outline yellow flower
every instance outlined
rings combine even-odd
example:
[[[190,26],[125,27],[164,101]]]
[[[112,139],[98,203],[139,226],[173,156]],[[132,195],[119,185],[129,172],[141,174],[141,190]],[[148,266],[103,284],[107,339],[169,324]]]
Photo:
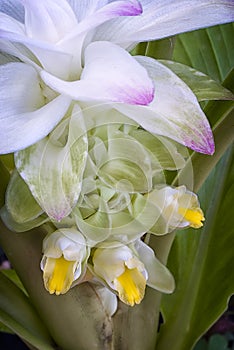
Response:
[[[190,227],[195,228],[199,228],[203,226],[202,220],[203,222],[205,219],[202,210],[198,207],[193,208],[189,209],[184,208],[179,206],[178,213],[181,214],[186,221],[189,222]]]
[[[175,188],[169,186],[165,186],[159,189],[155,189],[147,195],[148,200],[155,205],[158,213],[158,220],[155,224],[150,230],[150,232],[158,234],[162,233],[166,233],[178,228],[188,227],[189,226],[193,228],[199,228],[203,226],[203,222],[205,218],[202,210],[201,210],[197,195],[192,192],[187,190],[185,186],[182,186]]]
[[[65,259],[62,254],[62,256],[58,258],[47,258],[45,263],[43,276],[45,288],[49,291],[50,295],[54,293],[57,295],[63,294],[67,292],[70,288],[74,279],[74,274],[77,267],[78,261],[69,261]]]
[[[131,306],[133,306],[140,303],[144,296],[145,292],[146,283],[146,279],[140,271],[136,268],[130,269],[126,266],[124,271],[119,277],[115,278],[114,283],[115,287],[118,292],[120,300],[127,304]]]
[[[133,306],[140,303],[144,297],[146,285],[159,291],[165,293],[172,293],[175,286],[174,279],[170,272],[156,257],[153,250],[140,239],[137,240],[128,245],[128,246],[116,241],[110,242],[103,242],[101,246],[96,249],[93,256],[93,267],[89,267],[92,271],[103,283],[111,288],[118,296],[121,301],[128,305]]]
[[[44,254],[41,263],[41,268],[43,271],[43,277],[45,288],[50,292],[48,293],[58,295],[66,293],[72,286],[73,282],[79,279],[81,280],[85,273],[87,260],[89,256],[90,249],[87,247],[85,239],[80,232],[73,228],[69,229],[65,228],[56,231],[46,237],[43,242],[43,250]]]
[[[143,264],[129,247],[122,244],[114,245],[110,243],[109,248],[107,244],[105,248],[97,248],[93,257],[94,273],[105,281],[112,289],[116,291],[121,301],[128,305],[133,306],[140,303],[144,297],[147,279],[148,279],[148,274]]]

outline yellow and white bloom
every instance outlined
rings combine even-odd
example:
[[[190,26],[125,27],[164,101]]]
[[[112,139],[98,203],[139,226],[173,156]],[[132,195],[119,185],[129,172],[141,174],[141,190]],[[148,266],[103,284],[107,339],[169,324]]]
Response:
[[[149,231],[160,235],[160,229],[164,230],[161,233],[165,233],[169,232],[174,229],[187,227],[189,226],[193,228],[199,228],[203,226],[203,221],[205,220],[203,212],[200,207],[197,195],[192,192],[187,190],[185,186],[182,186],[175,188],[169,186],[165,186],[160,189],[156,189],[147,195],[148,200],[152,202],[156,207],[160,213],[159,220]]]
[[[172,276],[165,266],[157,260],[153,252],[149,247],[139,240],[132,246],[127,246],[117,242],[106,242],[96,249],[93,255],[93,266],[92,270],[95,275],[103,280],[110,288],[116,292],[122,302],[128,305],[133,306],[140,303],[144,297],[146,285],[147,284],[154,288],[166,293],[171,293],[174,288],[174,281]]]
[[[133,253],[127,246],[120,245],[119,247],[113,248],[111,246],[106,248],[98,248],[95,252],[93,257],[94,273],[101,278],[114,290],[118,293],[120,300],[129,305],[133,306],[140,303],[144,296],[146,284],[148,278],[148,274],[143,264]]]
[[[50,292],[48,293],[58,295],[66,293],[71,287],[73,283],[79,279],[81,280],[86,271],[86,265],[90,250],[86,243],[86,241],[80,232],[75,229],[68,229],[64,228],[56,231],[46,237],[43,242],[43,257],[41,263],[41,268],[43,271],[43,277],[45,288]]]

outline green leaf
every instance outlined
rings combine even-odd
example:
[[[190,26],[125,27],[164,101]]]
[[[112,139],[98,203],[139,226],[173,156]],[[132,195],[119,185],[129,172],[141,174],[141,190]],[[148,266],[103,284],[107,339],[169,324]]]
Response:
[[[224,338],[226,337],[219,334],[215,334],[210,337],[210,338],[208,343],[205,339],[201,339],[196,345],[194,349],[195,350],[226,350],[230,349],[228,346],[228,342],[226,338]]]
[[[161,60],[159,61],[169,68],[183,80],[190,88],[194,93],[199,101],[210,100],[234,100],[234,95],[229,90],[225,89],[222,85],[203,73],[196,70],[188,66],[172,61]]]
[[[188,65],[208,75],[215,80],[219,81],[223,81],[230,70],[230,67],[234,67],[234,43],[233,39],[234,31],[234,23],[218,26],[182,34],[177,37],[173,57],[175,61]]]
[[[0,155],[0,160],[9,171],[10,172],[15,168],[14,161],[14,157],[13,153],[9,154]]]
[[[52,341],[49,334],[46,329],[30,302],[28,297],[12,282],[2,273],[0,271],[0,320],[4,325],[23,339],[27,341],[38,349],[43,350],[53,350]]]
[[[147,42],[139,43],[131,52],[132,55],[146,55],[146,56],[158,59],[171,59],[173,54],[174,46],[176,37],[171,37],[167,38],[150,42]]]
[[[14,334],[14,332],[12,332],[12,330],[6,326],[1,322],[0,323],[0,332],[9,333],[10,334]]]
[[[3,274],[10,280],[20,289],[28,296],[28,295],[22,283],[15,270],[11,269],[4,269],[2,270],[1,271],[2,275]]]
[[[233,66],[234,55],[233,50],[234,44],[233,39],[233,24],[229,24],[190,33],[182,34],[176,37],[176,49],[174,52],[173,59],[187,65],[191,65],[196,69],[209,75],[215,80],[222,81]],[[142,334],[142,329],[147,336],[131,338],[131,332],[127,331],[123,336],[124,330],[118,323],[115,326],[116,333],[120,340],[119,342],[123,347],[126,342],[131,345],[134,344],[136,349],[155,349],[155,343],[157,323],[157,313],[162,295],[148,287],[144,301],[138,306],[130,310],[126,310],[121,304],[121,313],[116,315],[116,319],[125,323],[127,329],[134,329],[134,334]],[[212,157],[193,153],[193,159],[194,181],[195,191],[200,187],[222,155],[233,140],[233,102],[221,101],[212,101],[207,104],[208,115],[212,125],[215,125],[215,134],[216,152]],[[174,238],[174,233],[172,233],[161,237],[151,236],[150,245],[157,253],[157,255],[162,262],[166,263],[170,248]],[[190,185],[192,181],[191,176],[191,163],[189,160],[183,175],[179,177],[179,183],[187,183]],[[171,59],[170,55],[157,54],[157,43],[154,49],[150,51],[150,56],[156,58]],[[211,33],[217,32],[217,28],[220,33],[216,39],[215,34],[211,44],[209,40],[203,42],[203,37],[211,37]],[[179,308],[178,304],[172,302],[170,306],[174,309],[174,319]],[[169,341],[170,334],[168,331],[159,337]],[[173,340],[167,342],[166,350],[174,348]],[[182,262],[173,261],[179,271]],[[136,52],[136,54],[144,54],[147,48],[142,47],[142,51]],[[224,50],[218,48],[218,44],[226,46]],[[176,339],[183,335],[178,334],[174,334]],[[194,233],[193,238],[198,237],[198,232]],[[200,312],[200,319],[206,316]],[[190,258],[188,252],[188,258],[185,262],[185,266]],[[231,90],[229,80],[229,84],[225,87]],[[190,249],[192,256],[196,252]],[[215,49],[215,55],[213,53],[213,46]],[[144,338],[143,344],[140,338]],[[216,63],[216,56],[219,64]],[[156,346],[157,350],[161,348]],[[195,245],[194,250],[198,247]],[[223,63],[224,67],[220,67]],[[189,301],[186,306],[189,306]],[[216,307],[216,300],[214,303]]]
[[[219,334],[215,334],[209,339],[209,343],[208,350],[228,350],[228,345],[227,341],[224,336],[223,336]]]
[[[202,338],[203,339],[200,339],[198,343],[196,345],[194,349],[195,350],[208,350],[208,344],[206,340]]]
[[[163,296],[162,308],[165,319],[165,323],[161,329],[157,345],[157,350],[168,350],[173,343],[173,350],[190,350],[197,340],[218,318],[224,311],[227,306],[228,299],[234,291],[234,272],[233,267],[234,261],[233,250],[229,248],[234,246],[234,223],[232,209],[234,190],[233,178],[234,172],[234,166],[233,151],[229,150],[210,175],[202,189],[200,195],[202,206],[206,213],[206,223],[203,230],[200,232],[190,229],[178,233],[173,245],[169,258],[169,266],[176,280],[176,292],[171,296]]]
[[[234,105],[233,101],[209,101],[205,107],[204,111],[208,117],[210,122],[212,126],[216,126],[224,118],[234,109]],[[229,89],[233,94],[234,92],[234,68],[233,66],[222,85]]]
[[[37,335],[33,334],[26,328],[25,328],[11,316],[0,309],[0,320],[15,333],[24,340],[35,346],[37,350],[54,350],[54,347],[45,341],[40,339]]]

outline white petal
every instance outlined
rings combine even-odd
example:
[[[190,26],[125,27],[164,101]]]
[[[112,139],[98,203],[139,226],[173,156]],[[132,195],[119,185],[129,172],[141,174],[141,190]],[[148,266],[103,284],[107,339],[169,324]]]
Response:
[[[46,236],[43,241],[43,252],[47,257],[51,257],[56,258],[60,257],[62,252],[65,259],[69,261],[76,260],[81,262],[85,259],[86,255],[86,242],[84,238],[80,232],[74,228],[62,228]]]
[[[140,3],[136,0],[132,0],[128,1],[115,1],[108,4],[106,6],[100,7],[101,4],[96,2],[95,6],[96,10],[95,12],[93,8],[85,11],[86,14],[75,30],[68,35],[69,38],[74,38],[75,35],[79,34],[92,29],[105,22],[111,19],[116,17],[129,16],[136,16],[142,13],[142,8]]]
[[[72,30],[77,23],[76,17],[74,13],[69,5],[66,0],[55,1],[53,0],[43,0],[37,1],[23,0],[24,5],[25,9],[25,27],[27,36],[40,40],[54,43],[64,37],[68,32]]]
[[[105,12],[109,12],[110,16],[115,13],[119,16],[133,16],[138,15],[142,13],[142,8],[140,2],[136,0],[131,0],[117,1],[111,2],[107,0],[84,0],[80,1],[72,0],[68,0],[80,23],[83,20],[88,17],[90,17],[98,12],[98,10],[102,9],[106,6]],[[109,17],[109,19],[111,18],[113,17]]]
[[[0,11],[9,15],[14,18],[23,23],[24,19],[24,9],[20,1],[18,0],[1,0],[0,3]]]
[[[38,46],[35,46],[33,42],[33,44],[27,44],[26,42],[26,46],[30,49],[40,62],[43,68],[52,74],[56,75],[57,76],[62,79],[68,79],[70,75],[70,71],[71,71],[70,67],[72,59],[72,56],[66,52],[58,51],[56,47],[49,47],[45,46],[45,47],[39,43],[38,42]]]
[[[125,268],[125,262],[129,260],[133,257],[133,253],[129,247],[121,244],[118,242],[104,242],[101,246],[101,248],[96,249],[93,256],[94,272],[101,277],[111,286],[113,286],[112,281],[113,283],[114,279],[123,273]]]
[[[124,104],[117,104],[116,107],[119,111],[131,118],[147,130],[153,133],[169,137],[178,142],[198,152],[209,154],[213,154],[214,150],[214,143],[211,129],[205,115],[199,105],[195,96],[184,82],[170,70],[155,60],[147,57],[142,57],[138,56],[137,60],[146,67],[150,76],[155,81],[155,98],[149,106],[132,106]]]
[[[84,46],[86,46],[92,41],[92,37],[94,32],[93,29],[105,22],[113,18],[121,16],[133,16],[138,15],[142,12],[142,8],[140,4],[137,0],[132,0],[128,1],[115,1],[108,4],[103,1],[88,1],[76,2],[75,8],[78,13],[80,8],[82,12],[81,16],[77,13],[78,18],[83,18],[78,25],[73,28],[75,29],[57,43],[57,47],[64,51],[69,53],[73,56],[72,65],[70,68],[73,80],[80,75],[81,68],[82,64],[81,59]],[[84,9],[85,5],[88,8]]]
[[[10,32],[4,30],[0,30],[0,39],[2,39],[4,47],[3,48],[6,52],[10,53],[9,49],[6,47],[7,43],[4,43],[4,40],[25,45],[28,49],[33,52],[28,54],[27,55],[25,48],[15,48],[11,53],[15,56],[21,59],[25,62],[29,62],[32,56],[32,53],[36,56],[36,58],[40,63],[43,68],[52,73],[64,79],[68,78],[70,73],[71,55],[58,49],[55,45],[46,43],[41,41],[31,39],[21,34]],[[26,58],[22,57],[26,54]]]
[[[26,149],[16,153],[15,158],[15,163],[18,170],[30,189],[35,198],[46,213],[54,220],[59,221],[63,218],[69,215],[76,203],[81,189],[81,183],[87,155],[87,141],[82,126],[82,115],[79,110],[71,118],[64,121],[53,131],[49,138],[45,138],[38,143]]]
[[[36,62],[37,61],[34,55],[25,47],[16,43],[14,43],[0,39],[0,46],[3,53],[9,54],[11,59],[5,62],[5,63],[19,60],[32,66],[38,71],[41,69]]]
[[[117,296],[106,287],[104,286],[98,285],[94,285],[95,290],[99,297],[100,301],[102,304],[108,316],[110,317],[116,312],[118,304]]]
[[[10,116],[2,120],[0,117],[1,123],[1,130],[2,132],[0,142],[0,152],[1,154],[14,152],[27,147],[33,144],[41,139],[50,133],[57,124],[64,116],[70,104],[70,99],[64,96],[60,96],[55,99],[43,107],[33,112],[26,113],[15,115]]]
[[[36,71],[31,67],[25,64],[13,62],[8,64],[0,66],[0,105],[1,111],[0,118],[2,119],[7,117],[13,114],[20,113],[24,113],[33,111],[41,107],[44,103],[44,98],[40,86],[39,81],[39,77]]]
[[[69,77],[70,66],[72,57],[69,53],[63,51],[54,44],[49,42],[43,41],[37,38],[28,37],[25,35],[25,31],[23,25],[19,22],[7,15],[0,12],[0,29],[1,49],[6,52],[15,56],[21,60],[25,62],[33,61],[38,64],[37,60],[41,63],[42,67],[53,74],[57,75],[61,78],[66,79]],[[29,52],[28,49],[32,51],[32,53]],[[17,45],[18,43],[24,45]],[[36,58],[32,55],[34,54]]]
[[[1,126],[0,153],[9,153],[26,147],[36,142],[48,134],[65,114],[70,104],[70,99],[64,96],[59,96],[43,107],[44,98],[41,92],[39,78],[36,71],[33,68],[22,63],[10,63],[5,65],[0,66],[0,120]]]
[[[20,22],[14,18],[4,13],[0,13],[0,34],[2,31],[6,31],[12,33],[17,33],[23,35],[24,33],[24,25]]]
[[[85,64],[80,81],[68,82],[56,78],[44,71],[41,72],[41,76],[46,84],[56,91],[66,94],[74,99],[86,101],[121,102],[140,105],[147,105],[152,101],[154,92],[152,81],[148,76],[147,71],[130,55],[126,51],[115,45],[107,42],[97,42],[89,45],[85,52]]]
[[[72,8],[78,20],[78,22],[80,22],[86,17],[93,14],[94,13],[100,8],[104,6],[108,3],[108,0],[84,0],[80,1],[74,0],[68,0],[68,2]]]
[[[97,31],[94,40],[109,40],[127,47],[130,42],[136,42],[154,40],[184,32],[223,23],[226,23],[234,21],[234,4],[233,0],[219,0],[215,1],[211,0],[196,1],[186,0],[156,0],[141,0],[143,11],[141,16],[130,18],[119,18],[103,25]]]
[[[6,53],[1,52],[0,55],[0,65],[4,65],[8,63],[10,63],[16,60],[17,61],[18,61],[17,59],[13,60],[15,59],[10,55]]]
[[[172,293],[175,287],[174,279],[172,275],[168,269],[156,258],[154,253],[152,249],[140,240],[135,242],[135,247],[139,255],[140,260],[143,262],[148,273],[148,277],[147,284],[148,285],[153,288],[165,293]]]

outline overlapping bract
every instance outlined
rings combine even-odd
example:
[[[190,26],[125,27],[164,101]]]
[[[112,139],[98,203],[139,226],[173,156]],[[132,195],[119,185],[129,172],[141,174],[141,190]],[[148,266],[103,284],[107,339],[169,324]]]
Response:
[[[97,281],[104,285],[101,295],[107,295],[108,304],[107,308],[111,314],[116,310],[116,300],[104,289],[108,286],[122,301],[132,306],[141,302],[147,284],[153,288],[166,293],[171,293],[175,287],[173,277],[167,269],[156,257],[152,249],[141,240],[147,231],[157,235],[163,235],[178,227],[194,226],[194,221],[197,227],[202,226],[203,215],[197,223],[195,215],[202,213],[196,195],[186,190],[185,185],[174,189],[166,184],[166,174],[183,168],[187,156],[186,149],[177,143],[163,137],[157,137],[140,128],[129,119],[123,118],[121,124],[114,122],[115,114],[107,109],[94,114],[92,120],[90,111],[74,111],[69,123],[60,123],[45,143],[41,141],[27,149],[16,153],[15,162],[18,169],[13,174],[8,187],[5,207],[1,210],[2,218],[7,226],[16,231],[24,231],[50,220],[57,229],[45,238],[41,267],[43,271],[45,287],[51,293],[62,294],[67,292],[71,287],[84,281]],[[74,165],[64,178],[63,171],[55,173],[55,182],[48,180],[45,169],[50,169],[50,157],[52,145],[61,151],[54,153],[53,164],[58,163],[58,170],[67,164],[67,156],[74,153],[65,151],[70,147],[70,130],[76,131],[75,125],[79,125],[80,135],[79,140],[84,140],[88,148],[77,147],[85,156],[85,162],[82,168],[82,181],[73,175]],[[53,201],[58,204],[58,210],[62,210],[60,203],[68,203],[67,198],[73,198],[69,203],[67,214],[59,220]],[[87,123],[83,125],[86,131],[82,136],[81,120],[87,120],[87,112],[92,122],[87,130]],[[109,123],[101,124],[110,113]],[[78,199],[74,199],[74,189],[78,191]],[[67,185],[75,178],[74,187]],[[48,196],[51,192],[53,200],[49,201]],[[77,117],[80,122],[72,124]],[[78,145],[77,140],[71,147]],[[30,164],[26,161],[31,156]],[[19,174],[25,179],[27,186]],[[58,188],[58,180],[62,185]],[[57,191],[53,192],[54,184]]]
[[[177,188],[167,187],[167,172],[180,170],[184,165],[186,156],[182,144],[196,151],[209,154],[214,152],[213,136],[208,122],[193,93],[183,81],[168,68],[155,60],[145,57],[132,57],[128,51],[139,41],[152,40],[211,25],[233,21],[234,3],[229,0],[195,2],[185,1],[112,1],[104,0],[78,1],[74,0],[11,1],[0,0],[0,15],[0,120],[1,126],[0,153],[15,152],[16,171],[12,175],[6,195],[6,205],[1,211],[1,216],[7,226],[16,231],[25,231],[49,221],[55,225],[55,231],[44,240],[44,254],[41,265],[44,272],[44,283],[49,292],[58,294],[67,292],[71,286],[93,277],[119,295],[120,299],[131,306],[143,299],[146,284],[169,294],[174,288],[173,278],[167,268],[158,261],[153,252],[142,240],[146,231],[158,235],[165,234],[178,227],[200,227],[204,218],[196,196],[183,186]],[[104,287],[99,287],[100,295],[105,295],[110,315],[116,308],[116,298]],[[110,260],[110,267],[105,265],[106,260]]]

